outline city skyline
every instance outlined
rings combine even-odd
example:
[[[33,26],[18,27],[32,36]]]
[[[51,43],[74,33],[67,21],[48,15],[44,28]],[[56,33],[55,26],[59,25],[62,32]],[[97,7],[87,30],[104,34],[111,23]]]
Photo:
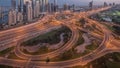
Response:
[[[58,4],[61,5],[66,4],[64,3],[69,4],[71,4],[69,5],[73,4],[81,6],[88,6],[88,3],[91,1],[92,1],[92,0],[61,0],[57,0]],[[94,0],[93,1],[94,1],[94,4],[97,5],[101,5],[105,2],[112,3],[114,2],[118,4],[119,2],[120,4],[120,0]],[[10,6],[11,5],[10,2],[12,1],[8,0],[3,0],[5,1],[1,0],[0,1],[0,6]],[[55,0],[49,0],[49,2],[53,2]]]
[[[120,0],[23,0],[0,0],[0,54],[0,68],[120,68]]]

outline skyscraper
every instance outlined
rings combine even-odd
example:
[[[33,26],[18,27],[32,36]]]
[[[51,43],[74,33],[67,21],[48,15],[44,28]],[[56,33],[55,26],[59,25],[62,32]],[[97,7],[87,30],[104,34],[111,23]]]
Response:
[[[41,13],[42,11],[42,0],[39,0],[40,10]]]
[[[0,20],[2,17],[2,7],[0,7]]]
[[[51,12],[54,12],[54,5],[55,4],[51,3],[51,8],[50,6],[51,10],[50,8]]]
[[[58,11],[57,10],[57,0],[54,0],[54,12]]]
[[[11,0],[11,3],[12,9],[16,9],[16,0]]]
[[[39,0],[35,0],[33,4],[33,16],[34,18],[39,17],[40,9],[40,4]]]
[[[51,10],[51,6],[49,2],[48,4],[48,11],[50,14]]]
[[[0,7],[0,23],[2,23],[2,7]]]
[[[18,12],[22,12],[22,10],[23,0],[18,0]]]
[[[45,11],[48,12],[48,0],[45,0]]]
[[[22,23],[23,21],[23,14],[20,12],[18,12],[17,15],[17,23]]]
[[[40,8],[41,12],[45,12],[48,11],[48,0],[39,0],[40,4]]]
[[[68,10],[68,5],[66,4],[63,5],[64,10]]]
[[[54,5],[57,5],[57,0],[54,0]]]
[[[44,12],[44,0],[41,0],[41,12]]]
[[[23,3],[26,4],[26,2],[32,1],[30,0],[23,0]]]
[[[27,21],[32,21],[33,17],[33,13],[32,10],[33,12],[32,5],[32,1],[27,1],[26,4],[26,11],[27,17]]]
[[[72,5],[73,11],[75,10],[75,4]]]
[[[92,11],[93,7],[93,0],[90,2],[89,3],[89,7]]]
[[[23,21],[26,22],[27,20],[27,7],[25,3],[23,6]]]
[[[115,6],[116,5],[114,1],[112,5]]]
[[[104,7],[108,6],[108,5],[105,1],[104,3]]]
[[[8,23],[9,25],[13,25],[16,24],[17,20],[16,22],[17,18],[16,20],[17,17],[16,16],[16,11],[13,9],[11,9],[8,14]]]

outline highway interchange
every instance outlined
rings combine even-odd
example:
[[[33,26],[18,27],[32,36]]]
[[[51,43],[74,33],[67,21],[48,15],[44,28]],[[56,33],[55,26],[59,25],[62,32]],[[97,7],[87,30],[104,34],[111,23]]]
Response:
[[[2,31],[0,33],[0,51],[1,51],[10,47],[15,46],[16,46],[15,50],[14,51],[16,55],[25,60],[13,59],[9,59],[1,57],[0,58],[0,64],[24,68],[22,67],[31,68],[62,68],[75,66],[80,65],[85,65],[90,62],[105,55],[106,54],[114,52],[120,52],[120,46],[119,40],[117,40],[112,36],[112,32],[104,26],[98,22],[93,20],[89,18],[88,17],[93,14],[98,13],[101,11],[103,11],[108,9],[111,7],[106,7],[108,8],[101,8],[85,12],[77,13],[74,14],[74,17],[67,19],[69,20],[58,21],[58,23],[47,24],[47,25],[42,23],[46,22],[50,17],[54,17],[54,15],[47,15],[42,19],[38,21],[35,23],[24,26],[23,26],[16,28],[8,30]],[[104,39],[102,41],[102,42],[97,49],[90,53],[84,56],[78,58],[65,61],[53,62],[46,63],[45,61],[32,61],[35,60],[40,60],[48,58],[46,57],[53,58],[61,54],[70,49],[74,46],[75,42],[77,42],[79,35],[78,29],[83,30],[84,30],[75,25],[73,19],[77,19],[78,18],[82,18],[86,19],[90,23],[100,27],[102,32],[104,33],[104,36],[100,35],[96,37]],[[71,29],[72,33],[72,35],[70,39],[65,45],[58,49],[52,52],[40,55],[35,55],[37,56],[25,54],[21,51],[20,52],[19,46],[20,48],[20,43],[24,41],[34,37],[38,35],[43,34],[50,31],[54,29],[57,29],[61,27],[61,24],[66,26]],[[94,35],[94,33],[90,33],[93,35]],[[89,32],[88,30],[87,32]]]

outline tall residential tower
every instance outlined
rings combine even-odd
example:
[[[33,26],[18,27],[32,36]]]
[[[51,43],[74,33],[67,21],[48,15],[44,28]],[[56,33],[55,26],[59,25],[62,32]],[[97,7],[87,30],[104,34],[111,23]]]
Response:
[[[11,0],[11,5],[12,9],[16,9],[16,0]]]

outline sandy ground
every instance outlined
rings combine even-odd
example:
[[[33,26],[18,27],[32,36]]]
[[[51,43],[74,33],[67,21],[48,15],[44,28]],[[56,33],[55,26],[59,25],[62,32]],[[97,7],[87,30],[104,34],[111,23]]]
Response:
[[[84,52],[86,48],[85,49],[86,46],[91,44],[91,40],[88,38],[87,34],[83,34],[82,36],[84,39],[84,43],[80,45],[75,48],[77,51],[77,53],[83,53]]]

